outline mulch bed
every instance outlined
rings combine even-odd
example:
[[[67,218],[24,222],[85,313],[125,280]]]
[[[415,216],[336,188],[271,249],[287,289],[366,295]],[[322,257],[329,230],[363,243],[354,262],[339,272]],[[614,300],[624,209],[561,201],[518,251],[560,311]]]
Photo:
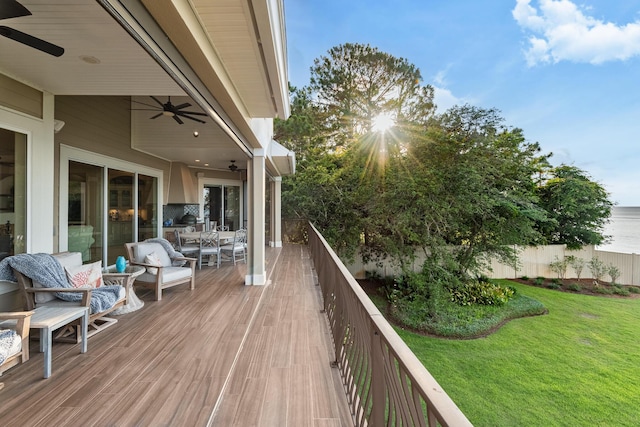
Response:
[[[622,295],[615,293],[617,287],[608,282],[601,281],[597,282],[593,278],[579,280],[575,278],[563,279],[558,279],[544,278],[544,279],[530,278],[526,279],[518,278],[508,280],[537,287],[547,288],[563,292],[604,297],[627,298],[640,298],[640,293],[629,292],[629,295]],[[633,287],[624,285],[621,288],[626,289]],[[580,290],[576,289],[573,285],[577,285]],[[637,289],[640,287],[632,286]],[[559,283],[560,286],[556,288]]]
[[[597,286],[593,278],[586,279],[582,278],[579,280],[575,278],[565,279],[560,279],[544,278],[541,284],[536,283],[536,278],[530,278],[526,280],[519,278],[512,278],[507,280],[509,280],[531,286],[551,289],[563,292],[603,297],[624,298],[640,298],[640,293],[629,292],[628,296],[613,293],[616,288],[609,282],[600,281]],[[381,288],[382,283],[378,281],[362,279],[357,281],[368,295],[382,295]],[[578,285],[580,290],[572,289],[571,285]],[[631,288],[632,286],[623,285],[622,288]],[[561,284],[556,290],[554,284]],[[640,289],[640,287],[634,286],[635,288]]]

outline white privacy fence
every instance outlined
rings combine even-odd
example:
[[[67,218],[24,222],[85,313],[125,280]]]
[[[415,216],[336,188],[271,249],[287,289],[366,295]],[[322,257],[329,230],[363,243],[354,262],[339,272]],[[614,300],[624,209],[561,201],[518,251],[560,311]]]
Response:
[[[640,285],[640,255],[602,251],[595,249],[592,245],[579,250],[568,250],[565,245],[551,245],[535,247],[520,247],[518,251],[520,260],[518,269],[495,261],[491,263],[491,271],[486,272],[487,276],[493,278],[516,278],[524,276],[532,278],[538,277],[553,278],[558,276],[550,268],[550,264],[557,259],[562,260],[566,257],[571,256],[582,259],[586,262],[581,274],[581,278],[591,278],[591,272],[587,264],[594,257],[599,259],[606,265],[615,265],[621,272],[617,282],[624,285]],[[349,271],[357,278],[365,278],[366,273],[375,273],[384,277],[398,275],[401,271],[388,260],[381,263],[364,263],[358,258],[354,263],[348,264]],[[424,262],[425,255],[418,255],[413,265],[414,269],[419,270]],[[569,265],[565,278],[577,278],[576,272]],[[605,275],[601,280],[610,281],[609,275]]]

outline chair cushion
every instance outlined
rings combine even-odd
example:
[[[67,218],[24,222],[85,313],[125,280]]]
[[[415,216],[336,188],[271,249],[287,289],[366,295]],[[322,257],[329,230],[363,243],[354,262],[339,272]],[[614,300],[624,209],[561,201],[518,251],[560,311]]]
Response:
[[[134,246],[134,261],[140,263],[145,263],[146,256],[154,252],[156,253],[163,267],[171,266],[172,262],[169,256],[166,251],[160,243],[151,242],[147,243],[140,243]]]
[[[82,254],[79,252],[62,252],[64,253],[53,254],[54,258],[61,264],[63,268],[67,267],[78,266],[82,266]],[[57,300],[56,296],[52,293],[47,293],[42,292],[38,293],[35,293],[35,304],[42,304],[50,301]],[[41,288],[44,286],[39,282],[33,280],[33,287],[37,288]]]
[[[203,255],[209,255],[218,254],[219,252],[219,248],[217,247],[205,247],[200,250],[200,253]]]
[[[191,268],[181,267],[164,267],[162,273],[162,283],[171,282],[177,280],[191,277]],[[155,283],[157,276],[146,272],[136,278],[137,281],[148,283]]]
[[[66,266],[65,269],[67,276],[71,285],[77,288],[97,288],[103,285],[102,276],[102,262],[98,261],[93,263],[77,266]]]
[[[22,348],[22,342],[21,338],[14,330],[10,329],[0,329],[0,364],[4,363],[6,359],[20,352]]]
[[[145,257],[145,263],[157,266],[162,266],[162,264],[160,259],[158,255],[154,252],[152,252]],[[146,267],[146,271],[151,274],[156,276],[158,272],[158,268],[152,267]]]

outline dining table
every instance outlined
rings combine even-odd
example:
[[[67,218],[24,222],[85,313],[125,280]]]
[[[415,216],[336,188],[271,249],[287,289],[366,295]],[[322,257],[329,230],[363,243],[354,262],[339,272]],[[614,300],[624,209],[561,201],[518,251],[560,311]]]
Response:
[[[235,231],[218,231],[219,239],[219,245],[224,245],[233,242],[235,235]],[[180,232],[181,239],[185,241],[189,241],[198,242],[201,236],[201,233],[210,233],[203,231],[204,232],[196,231],[191,232]],[[213,257],[209,257],[208,265],[210,266],[214,265],[213,261]]]
[[[218,231],[219,238],[220,244],[224,244],[234,239],[235,235],[235,231]],[[201,233],[207,233],[205,232],[195,231],[193,232],[181,232],[180,235],[182,239],[187,240],[199,241]]]

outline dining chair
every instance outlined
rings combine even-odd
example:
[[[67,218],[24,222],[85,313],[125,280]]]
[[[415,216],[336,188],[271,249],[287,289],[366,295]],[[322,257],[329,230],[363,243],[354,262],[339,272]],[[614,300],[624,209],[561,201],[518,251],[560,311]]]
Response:
[[[247,238],[246,230],[242,229],[235,230],[234,238],[232,243],[228,245],[224,245],[220,247],[220,252],[228,254],[228,255],[232,259],[235,266],[237,260],[240,259],[246,263],[246,246],[245,246]]]
[[[216,227],[217,231],[229,231],[229,226],[227,225],[220,225]]]
[[[199,250],[199,245],[192,243],[186,243],[182,237],[180,231],[176,229],[175,231],[176,239],[177,250],[185,256],[196,254]]]
[[[202,262],[202,258],[207,256],[209,257],[215,255],[216,257],[216,265],[218,269],[220,266],[220,251],[219,236],[217,231],[210,231],[208,232],[203,232],[200,234],[199,245],[198,264],[198,268],[201,269]]]

